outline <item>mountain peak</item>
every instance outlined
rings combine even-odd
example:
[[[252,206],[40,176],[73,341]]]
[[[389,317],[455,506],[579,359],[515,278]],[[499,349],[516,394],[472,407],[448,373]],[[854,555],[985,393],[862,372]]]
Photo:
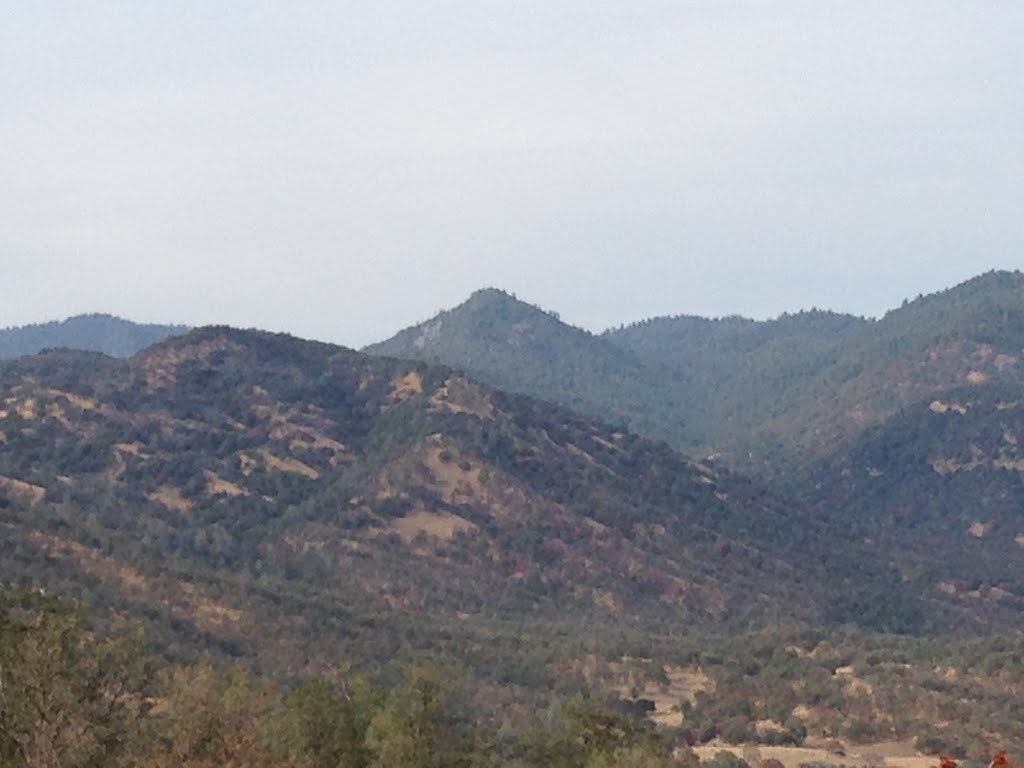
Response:
[[[445,364],[465,371],[487,384],[500,381],[503,388],[596,414],[663,439],[685,435],[687,440],[694,440],[690,427],[674,417],[652,416],[644,404],[671,402],[676,396],[672,375],[657,365],[643,362],[636,355],[582,329],[563,323],[555,312],[548,312],[499,289],[489,288],[475,292],[464,303],[364,350],[373,354]]]
[[[520,299],[516,294],[494,287],[487,287],[475,291],[461,304],[444,314],[455,314],[463,312],[486,313],[493,313],[506,319],[516,317],[520,319],[533,318],[537,319],[548,318],[560,322],[560,317],[557,312],[545,310],[539,306]]]

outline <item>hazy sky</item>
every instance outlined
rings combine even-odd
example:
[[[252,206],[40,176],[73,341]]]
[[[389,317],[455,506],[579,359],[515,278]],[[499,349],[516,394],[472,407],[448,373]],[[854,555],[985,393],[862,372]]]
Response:
[[[872,314],[991,268],[1024,268],[1024,4],[1019,0],[738,2],[523,0],[308,2],[37,2],[6,3],[0,29],[0,327],[102,310],[141,320],[257,326],[356,345],[381,339],[486,285],[501,286],[592,330],[660,313],[771,315],[814,305]]]

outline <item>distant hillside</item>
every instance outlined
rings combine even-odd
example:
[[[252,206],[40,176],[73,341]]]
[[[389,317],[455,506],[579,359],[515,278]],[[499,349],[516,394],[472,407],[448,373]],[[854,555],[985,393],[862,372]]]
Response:
[[[800,408],[765,422],[761,428],[780,441],[794,443],[805,455],[820,456],[830,453],[836,444],[854,440],[867,426],[880,423],[903,407],[927,400],[949,389],[986,385],[1019,379],[1024,351],[1024,274],[994,271],[937,294],[919,298],[869,324],[842,345],[834,363],[798,388]]]
[[[1018,375],[1024,342],[1024,275],[993,271],[948,290],[909,302],[877,321],[817,310],[761,321],[732,317],[715,320],[692,317],[656,318],[594,336],[499,291],[480,291],[463,304],[366,351],[442,363],[467,371],[493,385],[541,397],[614,421],[683,449],[719,453],[732,465],[776,478],[830,454],[836,444],[852,441],[867,427],[885,420],[900,408],[953,387],[985,384]]]
[[[489,289],[476,292],[466,302],[424,323],[405,330],[388,340],[365,348],[367,353],[450,365],[492,385],[548,400],[628,426],[633,430],[680,445],[695,445],[704,441],[697,425],[688,419],[689,411],[679,399],[686,388],[671,369],[650,358],[646,360],[587,332],[564,323],[555,316],[499,290]]]
[[[64,348],[99,352],[116,357],[128,357],[141,349],[165,338],[183,333],[188,329],[184,326],[140,324],[105,314],[90,314],[71,317],[65,320],[5,329],[0,329],[0,360],[33,354],[45,349]]]
[[[821,311],[784,315],[776,320],[756,321],[736,316],[716,320],[687,316],[652,319],[607,332],[601,337],[647,361],[666,365],[677,371],[677,381],[686,381],[685,396],[678,399],[687,404],[691,420],[698,421],[709,445],[729,445],[736,441],[748,441],[751,430],[757,430],[772,419],[801,408],[805,403],[802,398],[805,382],[819,377],[835,364],[844,346],[871,324],[862,318]]]
[[[984,605],[1012,616],[1024,612],[1024,581],[1019,570],[1024,548],[1024,388],[1016,382],[1008,385],[970,387],[948,392],[934,399],[904,408],[881,424],[866,430],[852,446],[842,447],[818,469],[804,493],[820,517],[832,525],[849,525],[900,566],[905,579],[918,585],[922,593],[954,598],[966,605]]]
[[[618,648],[626,631],[652,637],[688,626],[735,628],[834,618],[826,561],[876,596],[869,623],[901,626],[900,584],[886,582],[885,569],[850,542],[744,478],[685,458],[666,447],[543,402],[490,390],[444,367],[371,357],[337,347],[257,332],[204,329],[154,345],[128,360],[62,350],[0,364],[0,579],[43,586],[152,623],[166,652],[178,656],[209,649],[287,670],[349,658],[399,658],[415,649],[454,654],[482,675],[546,675],[545,646],[521,646],[522,632],[563,637],[559,642]]]

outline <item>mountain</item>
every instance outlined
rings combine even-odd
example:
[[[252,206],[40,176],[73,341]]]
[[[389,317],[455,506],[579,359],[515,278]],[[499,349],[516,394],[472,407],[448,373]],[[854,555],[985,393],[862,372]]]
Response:
[[[704,439],[688,418],[689,411],[679,401],[686,389],[673,371],[655,359],[644,359],[599,337],[561,322],[559,318],[500,290],[488,289],[475,292],[466,302],[419,325],[404,330],[389,340],[365,348],[368,353],[449,365],[491,385],[554,402],[625,425],[634,430],[679,445],[697,445]]]
[[[710,414],[704,423],[709,445],[732,452],[740,465],[772,472],[773,454],[804,460],[825,456],[837,444],[855,439],[867,426],[880,423],[902,407],[963,385],[980,385],[1018,376],[1024,341],[1024,275],[1018,272],[990,272],[947,290],[909,302],[876,321],[816,311],[760,322],[732,318],[716,321],[682,318],[654,320],[605,334],[605,338],[644,359],[665,362],[694,384],[686,398],[703,402],[699,409]]]
[[[783,315],[775,320],[757,321],[740,317],[729,317],[716,320],[689,316],[655,318],[606,332],[601,337],[649,362],[661,363],[676,371],[677,379],[686,381],[686,396],[680,399],[690,404],[691,419],[699,420],[708,443],[718,446],[731,445],[746,440],[752,431],[761,430],[767,422],[805,406],[804,385],[821,377],[836,361],[842,349],[871,323],[855,316],[819,311]]]
[[[1020,377],[1024,348],[1024,274],[992,271],[935,295],[921,296],[875,320],[814,310],[762,322],[733,317],[714,320],[691,317],[659,318],[611,331],[597,337],[643,363],[632,368],[638,380],[657,370],[672,393],[647,412],[667,425],[666,412],[674,408],[675,425],[685,424],[691,436],[703,435],[702,452],[716,454],[716,463],[751,472],[779,492],[796,499],[825,530],[849,536],[883,570],[886,583],[903,585],[918,598],[917,610],[936,624],[988,622],[1015,624],[1024,613],[1024,589],[1017,575],[1024,529],[1020,512],[1024,496],[1015,441],[1024,436],[1018,404],[1024,402]],[[523,389],[523,371],[546,370],[546,396],[564,401],[572,396],[574,378],[561,363],[584,344],[568,331],[560,331],[567,347],[542,360],[533,344],[510,345],[510,324],[498,313],[469,312],[466,305],[406,334],[395,351],[430,355],[451,365],[469,368],[499,385]],[[878,597],[878,583],[849,556],[842,566],[828,569],[831,618],[855,617],[862,624]],[[479,344],[516,353],[513,372],[476,352]],[[607,416],[615,402],[594,396],[580,407]],[[651,434],[687,448],[678,431],[666,428]],[[914,617],[916,609],[903,605],[894,613]],[[596,339],[580,332],[590,349]]]
[[[124,361],[88,352],[57,350],[0,364],[0,579],[51,589],[105,609],[108,622],[119,616],[145,616],[165,652],[175,658],[207,650],[251,660],[283,673],[345,659],[399,658],[414,651],[456,655],[479,673],[517,681],[550,673],[552,648],[646,648],[686,626],[737,628],[836,618],[828,589],[840,586],[825,563],[848,579],[859,561],[868,581],[857,586],[887,596],[871,620],[901,622],[900,585],[890,583],[865,552],[750,481],[619,429],[544,402],[491,390],[447,368],[370,356],[339,347],[263,333],[209,327],[158,343]],[[521,644],[524,631],[538,638],[536,647]]]
[[[12,328],[0,329],[0,360],[33,354],[45,349],[64,348],[94,351],[117,357],[128,357],[141,349],[165,338],[183,333],[188,329],[184,326],[144,324],[135,323],[106,314],[77,315],[64,320]]]
[[[497,387],[538,396],[608,420],[621,422],[644,435],[665,440],[679,449],[717,454],[730,465],[787,485],[795,467],[802,471],[906,406],[951,388],[999,381],[1016,376],[1024,346],[1024,277],[1018,272],[990,272],[940,293],[910,301],[877,321],[815,309],[762,322],[736,317],[710,319],[683,316],[648,320],[595,336],[560,322],[558,318],[495,290],[479,291],[463,304],[366,350],[370,352],[451,365]]]

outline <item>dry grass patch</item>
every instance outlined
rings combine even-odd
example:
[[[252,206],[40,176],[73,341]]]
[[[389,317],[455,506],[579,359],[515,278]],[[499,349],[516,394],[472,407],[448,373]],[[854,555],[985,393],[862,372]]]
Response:
[[[404,517],[393,520],[390,529],[399,535],[407,543],[411,543],[420,533],[445,541],[451,541],[460,533],[476,533],[479,529],[475,524],[457,515],[444,512],[433,512],[419,505],[414,511]]]
[[[149,584],[146,578],[134,568],[97,550],[86,547],[72,540],[52,535],[36,530],[29,533],[27,537],[50,557],[73,559],[83,571],[104,581],[116,581],[122,589],[136,597],[148,592]]]
[[[46,492],[44,487],[6,476],[0,475],[0,489],[10,494],[28,499],[30,505],[34,506],[40,503],[45,497]]]
[[[827,748],[758,745],[756,749],[760,760],[776,759],[787,768],[796,768],[803,764],[817,763],[828,766],[879,765],[889,768],[934,768],[938,759],[916,752],[909,742],[887,742],[854,746],[842,744],[842,754]],[[717,741],[710,744],[693,747],[701,761],[712,759],[720,752],[729,751],[741,756],[748,746]]]
[[[930,403],[929,408],[932,412],[939,414],[946,414],[952,412],[961,415],[967,415],[969,406],[958,403],[949,403],[939,400],[935,400]]]
[[[645,699],[653,702],[655,708],[648,717],[661,727],[679,727],[684,720],[678,706],[684,701],[695,702],[697,693],[714,690],[714,682],[702,669],[669,664],[663,666],[664,680],[651,679],[651,660],[624,658],[619,662],[604,662],[594,657],[586,657],[575,664],[577,668],[589,685],[613,690],[621,697],[629,699]]]
[[[47,394],[54,398],[64,398],[72,405],[84,411],[96,411],[104,413],[112,412],[113,409],[109,405],[100,403],[94,399],[63,390],[53,389],[47,389]]]
[[[189,514],[192,510],[194,506],[194,502],[184,497],[179,489],[173,486],[167,485],[162,485],[155,490],[145,495],[147,499],[163,504],[167,508],[185,515]]]
[[[210,365],[213,354],[223,351],[242,351],[244,347],[224,339],[212,339],[198,343],[169,346],[163,345],[146,350],[134,358],[135,365],[144,374],[148,388],[157,389],[169,387],[176,382],[177,367],[187,360],[197,360]]]
[[[240,630],[243,622],[252,623],[244,612],[221,603],[208,596],[193,584],[174,581],[151,580],[128,564],[75,541],[37,531],[31,531],[27,537],[49,556],[73,560],[83,571],[104,581],[116,583],[130,598],[150,603],[158,593],[164,596],[160,602],[176,617],[189,621],[202,630],[213,633],[234,633]]]
[[[683,717],[679,710],[680,703],[685,700],[694,703],[698,692],[714,690],[714,681],[700,669],[683,667],[674,665],[665,665],[664,669],[669,682],[666,684],[653,681],[646,682],[638,698],[648,699],[654,703],[655,708],[649,717],[660,727],[679,727],[683,721]]]
[[[485,491],[481,479],[481,465],[477,462],[471,461],[456,453],[454,449],[450,451],[441,445],[431,444],[427,449],[423,463],[433,477],[433,489],[438,492],[445,501],[451,504],[472,503],[483,498]]]
[[[296,450],[301,448],[317,450],[324,449],[331,451],[330,464],[334,466],[351,461],[355,458],[344,444],[327,436],[314,428],[284,420],[275,413],[272,419],[275,423],[268,436],[274,440],[289,440],[289,450]]]
[[[392,388],[387,398],[388,401],[394,403],[402,402],[423,392],[423,379],[421,374],[416,371],[411,371],[401,376],[397,376],[392,382]]]
[[[301,475],[313,480],[318,479],[320,475],[318,471],[298,460],[290,457],[284,458],[279,457],[272,454],[266,449],[260,449],[259,453],[267,469],[277,471],[287,472]]]
[[[131,443],[116,443],[114,446],[115,450],[122,453],[126,453],[137,457],[148,458],[151,456],[144,452],[140,443],[136,442]]]
[[[971,523],[968,529],[968,533],[975,538],[983,538],[989,534],[993,526],[992,523],[988,522],[975,521]]]
[[[251,493],[246,489],[238,485],[224,479],[215,473],[210,471],[205,471],[206,484],[205,489],[207,494],[214,496],[223,494],[234,497],[239,496],[247,496]]]
[[[487,392],[482,387],[462,377],[452,376],[430,397],[430,404],[431,410],[444,412],[469,414],[482,419],[494,420],[494,407]]]

